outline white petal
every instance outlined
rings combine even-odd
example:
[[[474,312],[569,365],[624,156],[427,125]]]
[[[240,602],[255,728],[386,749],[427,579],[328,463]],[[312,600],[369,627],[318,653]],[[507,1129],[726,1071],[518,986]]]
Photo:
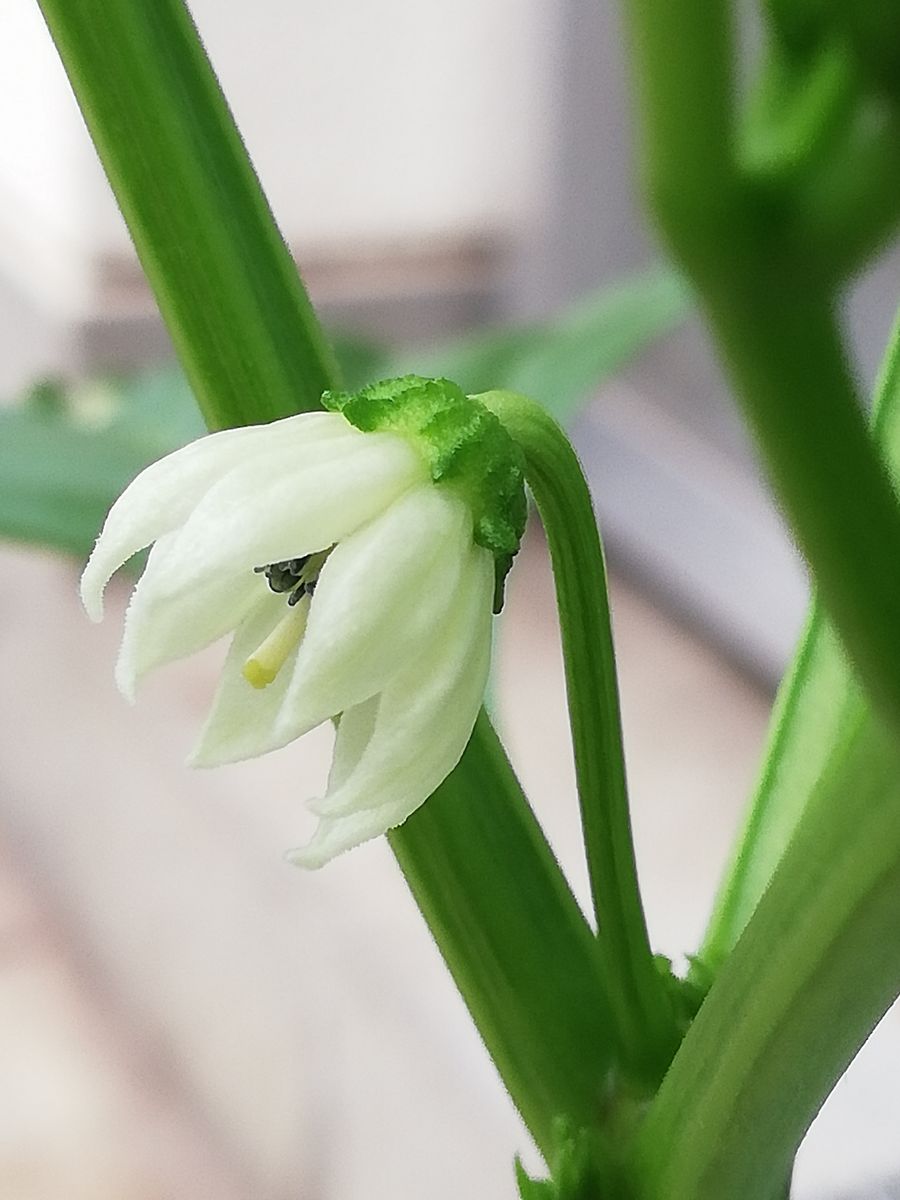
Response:
[[[350,772],[334,781],[337,786],[322,800],[310,806],[323,817],[310,844],[291,853],[291,860],[306,867],[318,867],[330,858],[401,823],[430,796],[458,762],[471,735],[486,683],[490,659],[493,560],[487,552],[476,546],[467,565],[464,591],[431,652],[395,678],[381,694],[370,739]]]
[[[181,589],[174,596],[168,588],[167,560],[180,535],[173,533],[160,538],[151,551],[145,570],[134,591],[126,614],[123,638],[116,667],[116,680],[120,690],[129,700],[133,700],[136,683],[150,670],[199,651],[237,627],[267,590],[264,580],[251,572],[224,574],[206,582],[202,588]]]
[[[257,756],[271,747],[273,727],[289,683],[299,643],[273,682],[263,689],[254,688],[243,676],[242,669],[247,659],[268,636],[286,613],[285,596],[266,590],[237,630],[228,653],[210,713],[189,761],[191,766],[210,767]]]
[[[417,659],[432,641],[454,599],[471,541],[472,521],[468,506],[459,498],[429,483],[405,494],[380,515],[339,544],[326,561],[315,590],[307,630],[279,719],[278,745],[292,739],[338,713],[352,708],[382,689],[409,661]]]
[[[334,750],[328,782],[328,790],[336,789],[350,776],[355,769],[372,735],[374,728],[380,696],[375,696],[344,713],[338,718]]]
[[[387,808],[365,810],[343,818],[321,821],[313,838],[306,846],[289,851],[285,857],[295,865],[311,870],[320,868],[339,855],[385,833],[390,829],[400,824],[411,814],[403,810],[399,815]]]
[[[489,669],[492,617],[493,560],[487,552],[474,547],[466,568],[466,578],[444,628],[435,631],[431,651],[409,666],[382,692],[372,735],[353,773],[313,807],[323,815],[344,815],[363,807],[379,807],[404,791],[421,786],[415,781],[440,775],[426,795],[447,775],[459,758],[471,732],[482,699]]]
[[[338,413],[314,413],[300,415],[274,424],[221,431],[196,440],[150,465],[136,477],[112,507],[81,578],[81,596],[89,616],[94,620],[102,619],[104,587],[114,572],[136,552],[182,524],[210,486],[250,455],[264,452],[267,444],[279,449],[286,443],[307,444],[322,439],[335,439],[360,434]]]
[[[160,575],[159,586],[174,595],[183,590],[203,586],[220,575],[311,553],[329,547],[386,508],[394,499],[423,477],[426,468],[420,455],[406,439],[394,434],[359,434],[353,441],[330,442],[256,457],[235,468],[207,492],[180,531],[165,566],[165,581]]]
[[[354,433],[356,438],[338,443],[325,439],[313,445],[296,446],[241,464],[207,492],[182,529],[162,538],[152,552],[129,606],[117,673],[120,689],[130,698],[138,679],[151,669],[197,651],[238,626],[266,585],[252,567],[319,550],[380,511],[425,471],[419,454],[400,436]]]

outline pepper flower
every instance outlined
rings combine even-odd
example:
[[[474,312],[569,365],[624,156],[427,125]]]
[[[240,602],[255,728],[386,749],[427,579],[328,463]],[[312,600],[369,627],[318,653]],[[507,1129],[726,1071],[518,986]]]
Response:
[[[311,842],[288,857],[311,868],[403,822],[448,776],[466,748],[481,703],[490,661],[492,612],[499,609],[503,580],[518,547],[526,512],[519,451],[493,414],[450,382],[410,376],[370,386],[357,394],[325,393],[324,412],[302,414],[266,425],[212,433],[144,469],[112,507],[81,579],[81,595],[89,616],[101,620],[104,588],[113,573],[138,550],[153,545],[129,604],[116,671],[117,686],[130,701],[142,675],[233,633],[218,689],[191,763],[213,767],[280,748],[330,718],[338,725],[326,796],[308,802],[320,820]]]

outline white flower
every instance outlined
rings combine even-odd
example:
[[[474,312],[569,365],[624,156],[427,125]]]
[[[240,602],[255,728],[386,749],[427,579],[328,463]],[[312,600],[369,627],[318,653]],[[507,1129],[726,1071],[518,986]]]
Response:
[[[137,550],[154,543],[128,609],[115,678],[129,699],[143,674],[234,632],[210,714],[191,761],[205,767],[251,757],[284,745],[332,717],[338,721],[334,757],[325,797],[309,804],[321,819],[310,845],[291,853],[294,861],[312,868],[402,822],[433,792],[460,759],[475,722],[489,669],[495,554],[474,540],[477,515],[461,489],[436,484],[425,444],[399,431],[361,432],[338,411],[295,416],[272,424],[211,434],[156,462],[137,477],[112,508],[81,580],[82,601],[93,620],[101,619],[103,591],[112,573]]]

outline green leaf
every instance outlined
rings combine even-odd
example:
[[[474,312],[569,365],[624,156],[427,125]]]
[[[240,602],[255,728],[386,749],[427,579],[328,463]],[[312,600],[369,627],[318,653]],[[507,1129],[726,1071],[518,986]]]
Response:
[[[0,408],[0,537],[87,557],[110,508],[129,482],[148,464],[207,432],[184,374],[175,364],[128,375],[92,378],[79,382],[48,380],[37,383],[20,403]],[[345,380],[371,379],[390,359],[386,348],[342,334],[335,343]]]
[[[468,395],[498,389],[519,392],[537,401],[561,422],[566,423],[597,387],[643,348],[672,329],[685,318],[691,304],[691,293],[681,279],[671,271],[660,270],[596,291],[548,321],[504,329],[452,342],[416,357],[402,355],[396,373],[413,368],[419,373],[441,375],[456,381]]]
[[[376,380],[383,379],[395,374],[395,353],[388,345],[367,337],[342,330],[331,333],[335,356],[339,365],[339,371],[344,388],[350,391],[356,391]]]
[[[174,369],[125,380],[96,380],[72,388],[50,383],[38,386],[22,405],[0,409],[0,536],[85,556],[90,550],[113,500],[144,466],[204,431],[182,373]]]
[[[123,378],[90,380],[78,385],[55,385],[31,397],[24,406],[0,410],[0,535],[84,556],[90,550],[107,511],[126,485],[145,465],[205,431],[196,416],[191,391],[182,373],[175,366]],[[335,353],[348,389],[355,390],[422,360],[472,394],[487,386],[522,389],[560,417],[571,417],[602,381],[648,343],[673,327],[686,313],[690,296],[675,275],[660,272],[602,289],[544,324],[509,328],[453,342],[417,357],[412,351],[397,352],[375,342],[343,332],[335,337]],[[78,413],[94,391],[115,402],[114,419],[103,422]]]

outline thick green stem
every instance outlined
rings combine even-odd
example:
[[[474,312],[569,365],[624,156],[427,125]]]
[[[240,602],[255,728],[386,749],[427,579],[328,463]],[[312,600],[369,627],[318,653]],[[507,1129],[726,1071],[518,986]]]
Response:
[[[713,45],[696,24],[710,9],[687,0],[629,0],[646,129],[647,175],[657,218],[679,260],[698,287],[729,373],[781,503],[811,569],[821,601],[886,727],[873,720],[862,737],[857,719],[842,724],[812,798],[805,806],[777,872],[719,975],[678,1053],[637,1139],[634,1166],[640,1200],[770,1200],[785,1178],[800,1140],[822,1101],[900,987],[900,840],[895,783],[900,766],[894,747],[900,717],[900,516],[891,482],[867,429],[836,324],[834,291],[842,269],[839,253],[821,260],[828,239],[809,239],[802,226],[802,187],[770,191],[739,170],[730,132],[704,102],[704,86],[689,75],[728,76],[735,48],[723,37]],[[686,157],[687,180],[681,184],[677,150],[661,146],[677,109],[685,125],[680,144],[720,142],[705,173]],[[857,221],[882,222],[881,206],[855,208]],[[734,89],[729,79],[722,111],[730,111]],[[721,27],[722,0],[710,19]]]
[[[630,20],[632,55],[638,67],[636,77],[645,141],[645,177],[649,194],[662,204],[687,212],[702,210],[710,214],[718,199],[729,200],[722,190],[735,175],[732,150],[735,119],[731,70],[732,38],[730,5],[724,0],[710,0],[702,5],[693,0],[624,0]]]
[[[900,728],[900,566],[900,515],[890,479],[867,429],[827,297],[817,294],[815,282],[798,267],[793,270],[758,264],[753,276],[734,280],[711,298],[710,319],[724,353],[748,422],[754,430],[774,487],[811,569],[818,592],[874,703]]]
[[[335,383],[331,352],[277,230],[186,10],[178,0],[41,0],[44,12],[192,386],[211,428],[266,421],[317,407],[322,391]],[[482,720],[458,771],[404,829],[393,834],[393,844],[487,1045],[542,1150],[552,1152],[552,1123],[559,1114],[589,1124],[601,1104],[612,1043],[606,1015],[609,1009],[594,941],[486,721]]]
[[[604,558],[589,490],[575,453],[561,428],[539,405],[515,393],[496,391],[478,397],[497,415],[524,452],[526,474],[547,534],[556,588],[578,790],[590,882],[609,990],[625,1069],[652,1083],[662,1076],[679,1042],[665,985],[652,957],[639,889],[631,834],[615,660]]]
[[[731,952],[771,878],[828,759],[830,749],[848,723],[860,728],[860,736],[867,736],[873,719],[819,602],[815,600],[792,667],[781,687],[771,723],[770,741],[753,802],[710,922],[700,957],[706,969],[716,970]],[[873,433],[896,479],[900,476],[900,318],[898,314],[873,403]]]
[[[499,740],[484,715],[458,768],[420,811],[388,835],[391,845],[462,994],[478,1016],[479,1029],[515,1101],[546,1158],[552,1162],[558,1115],[565,1117],[577,1127],[593,1128],[603,1105],[612,1058],[611,1016],[596,944],[556,866],[546,842],[517,785]],[[502,779],[507,795],[505,821],[498,822],[484,781]]]
[[[850,724],[837,744],[820,786],[806,810],[773,879],[737,946],[725,963],[682,1046],[641,1130],[634,1155],[639,1198],[648,1200],[769,1200],[821,1103],[900,989],[900,825],[895,784],[900,766],[890,733],[880,730],[880,752]]]
[[[770,47],[768,59],[743,121],[737,153],[741,171],[771,185],[784,187],[808,176],[817,163],[828,151],[851,115],[854,101],[858,94],[858,75],[852,57],[843,44],[836,40],[820,46],[809,62],[799,63],[776,43]]]
[[[726,37],[722,2],[703,8],[703,17],[722,32],[715,39],[697,27],[699,8],[688,0],[629,0],[644,111],[646,170],[656,214],[672,247],[698,287],[745,415],[755,434],[778,497],[812,571],[820,595],[870,694],[900,728],[900,586],[900,512],[888,477],[866,429],[859,400],[841,344],[826,283],[830,266],[810,259],[791,238],[790,206],[773,201],[737,173],[730,133],[720,113],[710,112],[704,85],[691,77],[707,73],[719,82],[716,99],[726,113],[731,111],[729,68],[733,49]],[[703,171],[691,147],[707,147],[712,139],[719,147]],[[678,137],[686,153],[682,168],[665,137]],[[688,128],[678,136],[672,125],[672,111],[677,109]]]
[[[884,105],[881,111],[870,112],[848,131],[829,162],[809,178],[794,200],[789,234],[803,250],[804,254],[827,267],[829,281],[835,286],[854,275],[896,230],[900,216],[900,111],[890,111]]]

